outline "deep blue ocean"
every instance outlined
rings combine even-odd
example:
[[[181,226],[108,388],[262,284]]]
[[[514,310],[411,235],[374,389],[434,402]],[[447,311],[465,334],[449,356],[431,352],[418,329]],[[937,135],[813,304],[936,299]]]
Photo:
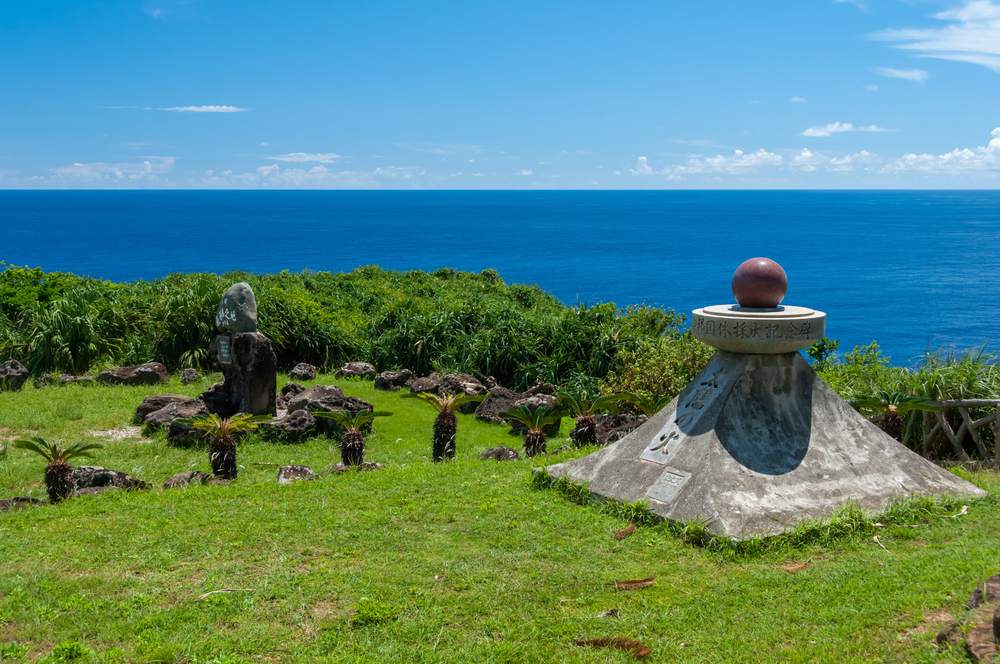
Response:
[[[683,192],[377,192],[0,191],[0,261],[118,281],[156,278],[174,272],[246,270],[260,272],[315,270],[346,271],[369,263],[393,270],[456,268],[473,272],[495,267],[506,281],[537,284],[566,303],[655,303],[689,313],[694,307],[732,302],[730,283],[733,271],[744,259],[764,255],[782,264],[791,284],[784,302],[827,312],[827,337],[841,340],[840,352],[876,339],[895,364],[906,364],[929,348],[970,348],[992,340],[1000,326],[1000,191],[864,191],[842,192],[765,191]]]

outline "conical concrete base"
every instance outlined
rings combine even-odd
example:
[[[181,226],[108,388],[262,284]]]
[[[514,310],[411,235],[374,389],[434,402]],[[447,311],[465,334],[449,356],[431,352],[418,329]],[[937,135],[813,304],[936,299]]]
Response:
[[[546,467],[551,475],[585,483],[599,497],[631,502],[644,499],[652,512],[672,521],[710,520],[714,533],[738,539],[780,532],[803,519],[827,515],[850,500],[879,512],[893,497],[943,494],[981,496],[986,493],[911,451],[867,421],[822,380],[798,352],[770,355],[751,355],[718,351],[703,372],[666,408],[618,442],[578,460]]]

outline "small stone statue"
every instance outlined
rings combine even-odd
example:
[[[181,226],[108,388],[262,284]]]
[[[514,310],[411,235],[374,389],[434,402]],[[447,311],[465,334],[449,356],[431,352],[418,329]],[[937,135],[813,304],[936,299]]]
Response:
[[[218,395],[206,401],[223,415],[227,417],[239,412],[276,415],[276,358],[269,339],[257,331],[257,308],[253,291],[247,283],[239,282],[228,288],[219,305],[215,321],[220,334],[210,346],[210,352],[220,363],[225,380]]]

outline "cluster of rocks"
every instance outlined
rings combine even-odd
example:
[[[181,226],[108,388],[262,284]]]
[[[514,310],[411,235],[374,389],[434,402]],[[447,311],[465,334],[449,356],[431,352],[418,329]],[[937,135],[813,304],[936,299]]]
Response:
[[[19,391],[29,376],[29,372],[22,364],[15,360],[7,360],[0,367],[0,391]]]
[[[964,644],[973,661],[978,663],[995,662],[1000,661],[1000,653],[997,648],[1000,643],[1000,574],[987,579],[973,590],[965,604],[966,610],[964,615],[960,616],[938,633],[934,641],[940,645],[947,644],[954,647],[959,647]]]
[[[42,388],[58,383],[64,385],[71,383],[87,384],[98,383],[109,385],[152,385],[169,382],[170,375],[165,366],[157,361],[131,366],[124,366],[102,371],[96,375],[82,375],[60,374],[57,380],[47,373],[34,378],[33,383],[35,388]],[[26,367],[16,360],[9,360],[0,365],[0,391],[19,391],[27,381],[30,373]],[[200,376],[196,370],[189,368],[184,370],[181,376],[181,382],[187,384],[199,380]]]
[[[596,427],[596,435],[597,445],[604,446],[617,441],[633,430],[637,428],[647,420],[646,416],[642,414],[636,415],[626,411],[614,415],[608,414],[598,414],[593,416]],[[570,432],[570,438],[577,444],[576,430]]]

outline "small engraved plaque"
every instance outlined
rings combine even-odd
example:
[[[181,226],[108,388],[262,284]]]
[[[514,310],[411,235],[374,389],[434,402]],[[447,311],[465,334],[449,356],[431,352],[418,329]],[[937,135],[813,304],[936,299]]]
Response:
[[[650,498],[664,503],[669,502],[691,476],[690,473],[676,469],[665,467],[659,479],[651,486],[646,495]]]
[[[226,336],[221,336],[218,338],[219,344],[218,360],[222,364],[232,364],[230,339]]]

